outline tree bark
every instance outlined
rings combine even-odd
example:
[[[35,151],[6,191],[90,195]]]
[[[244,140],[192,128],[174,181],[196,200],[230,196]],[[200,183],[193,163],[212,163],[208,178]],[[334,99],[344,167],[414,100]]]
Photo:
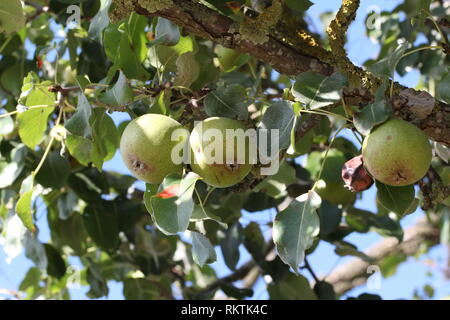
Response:
[[[148,16],[159,16],[170,20],[190,33],[194,34],[224,46],[252,56],[266,63],[281,73],[292,76],[308,71],[330,76],[336,69],[336,66],[322,60],[318,57],[307,53],[301,48],[286,43],[285,38],[292,38],[292,34],[286,34],[286,31],[274,29],[266,43],[258,44],[243,39],[235,22],[231,19],[199,3],[189,0],[173,0],[173,5],[169,8],[152,13],[143,8],[134,0],[128,0],[134,3],[136,13]],[[426,118],[419,118],[413,111],[409,109],[408,100],[401,102],[397,101],[395,109],[403,109],[396,115],[407,121],[411,122],[420,128],[433,140],[450,147],[450,105],[442,102],[436,101],[432,112]],[[370,103],[373,97],[357,91],[347,92],[346,97],[351,97],[352,103],[361,107]],[[396,88],[401,90],[406,88],[397,84]]]

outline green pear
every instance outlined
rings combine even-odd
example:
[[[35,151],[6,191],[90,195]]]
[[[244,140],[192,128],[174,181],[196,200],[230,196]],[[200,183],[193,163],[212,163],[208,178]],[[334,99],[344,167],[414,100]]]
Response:
[[[183,165],[182,161],[173,158],[172,152],[174,148],[181,151],[188,140],[189,133],[182,125],[175,120],[166,116],[158,114],[146,114],[131,121],[126,127],[123,132],[120,143],[120,150],[123,161],[134,177],[151,184],[158,184],[162,182],[166,175],[173,173],[182,173]],[[174,152],[177,156],[181,153]],[[174,139],[171,138],[174,133]]]
[[[392,118],[374,129],[364,140],[362,148],[362,152],[365,166],[371,175],[377,180],[387,185],[394,186],[403,186],[413,184],[422,178],[426,173],[430,166],[432,157],[432,150],[428,138],[425,133],[411,123],[396,118]]]
[[[227,139],[227,132],[244,132],[246,128],[240,121],[222,117],[212,117],[200,122],[196,124],[190,136],[189,140],[191,152],[191,166],[192,170],[201,176],[206,183],[214,187],[223,188],[231,186],[243,180],[251,170],[253,166],[250,162],[249,157],[249,139],[245,138],[240,150],[238,147],[238,139],[235,137],[231,139]],[[227,149],[227,140],[230,145]]]

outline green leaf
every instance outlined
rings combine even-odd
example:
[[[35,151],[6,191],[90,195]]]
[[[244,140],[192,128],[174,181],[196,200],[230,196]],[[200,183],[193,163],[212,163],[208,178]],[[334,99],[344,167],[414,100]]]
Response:
[[[450,87],[450,73],[447,73],[437,84],[437,90],[436,88],[437,98],[442,100],[449,104],[450,104],[450,90],[447,89]]]
[[[379,101],[368,105],[362,109],[362,111],[356,116],[354,120],[354,124],[356,128],[360,133],[364,135],[368,135],[373,127],[386,121],[390,117],[391,113],[391,109],[387,105],[386,101]]]
[[[35,228],[33,220],[32,199],[34,183],[34,177],[35,176],[31,175],[24,179],[21,186],[20,197],[16,204],[16,208],[15,209],[17,214],[27,229],[33,232],[35,231]]]
[[[407,257],[404,253],[400,252],[395,252],[388,255],[381,260],[378,264],[381,270],[381,272],[384,278],[387,278],[395,274],[397,270],[397,268],[402,262],[406,261]]]
[[[92,140],[84,138],[80,136],[72,135],[68,135],[66,141],[67,147],[71,155],[80,163],[85,166],[89,166],[93,163],[98,169],[102,168],[103,163],[103,159],[97,147]]]
[[[50,207],[49,211],[50,213],[48,217],[49,224],[51,229],[52,239],[59,247],[65,245],[73,249],[75,255],[81,256],[85,253],[87,246],[87,237],[86,228],[85,228],[82,215],[78,213],[75,213],[65,220],[59,219],[58,207]]]
[[[40,243],[36,237],[29,232],[27,232],[24,237],[25,254],[27,258],[28,258],[35,263],[36,267],[43,271],[47,268],[48,264],[48,260],[45,254],[45,250],[44,246]]]
[[[23,79],[23,71],[21,70],[21,66],[17,64],[18,65],[13,65],[6,68],[1,74],[0,78],[0,82],[4,90],[5,90],[12,95],[16,96],[20,94],[21,83]]]
[[[292,103],[289,101],[277,101],[272,104],[266,111],[258,127],[258,130],[268,130],[267,134],[267,138],[270,143],[269,149],[267,154],[271,155],[281,149],[285,149],[289,147],[291,140],[291,133],[294,125],[295,119],[295,114],[293,110]],[[278,143],[278,150],[275,150],[275,146],[272,141],[272,136],[271,129],[279,130],[278,131],[279,140],[274,143]]]
[[[320,300],[336,300],[336,294],[333,287],[330,283],[324,281],[320,281],[316,283],[315,284],[313,289],[315,293]]]
[[[89,102],[85,95],[81,91],[78,94],[78,99],[77,110],[65,124],[65,128],[73,135],[79,136],[85,138],[91,138],[92,130],[89,122],[92,112],[92,107]]]
[[[66,159],[61,156],[59,151],[55,150],[48,154],[45,160],[43,165],[40,170],[36,176],[36,181],[44,187],[56,189],[60,188],[64,186],[70,173],[70,167],[69,163]]]
[[[99,247],[108,252],[113,252],[119,244],[118,215],[114,203],[107,201],[101,201],[101,202],[89,204],[84,211],[83,218],[85,227],[89,235]]]
[[[358,250],[357,247],[347,242],[343,241],[338,241],[333,243],[336,245],[335,252],[336,254],[340,256],[346,256],[348,255],[360,258],[368,263],[372,264],[375,263],[375,260],[364,253]]]
[[[246,288],[238,288],[230,284],[226,283],[222,283],[219,288],[229,297],[231,297],[237,299],[244,299],[244,298],[253,296],[254,292],[252,289]]]
[[[361,112],[354,117],[354,126],[360,133],[364,135],[368,135],[373,127],[382,123],[386,121],[390,116],[392,112],[391,108],[388,105],[384,95],[385,93],[387,83],[385,82],[381,87],[377,89],[375,100],[375,102],[364,107]]]
[[[207,95],[204,101],[205,112],[211,117],[215,116],[220,117],[236,118],[242,120],[246,120],[248,117],[247,100],[245,94],[245,89],[239,85],[234,84],[226,86],[228,85],[223,84]]]
[[[17,118],[19,130],[19,135],[23,143],[32,149],[33,149],[40,143],[45,132],[47,128],[47,123],[49,115],[53,112],[54,108],[52,107],[45,108],[30,109],[18,115]]]
[[[119,135],[118,130],[110,116],[106,114],[106,110],[102,108],[95,108],[92,113],[90,120],[90,122],[92,129],[92,136],[94,144],[99,156],[102,161],[107,161],[113,158],[119,145]],[[101,166],[95,165],[101,170]]]
[[[0,33],[5,32],[9,33],[18,31],[24,26],[25,22],[25,17],[23,11],[21,2],[18,0],[9,0],[0,2]]]
[[[155,195],[147,191],[144,195],[144,199],[145,205],[153,220],[160,231],[168,235],[172,235],[187,230],[194,207],[193,197],[192,197],[195,187],[196,182],[200,177],[196,174],[192,172],[181,178],[177,175],[170,175],[166,177]]]
[[[343,88],[348,85],[347,78],[338,71],[329,77],[311,72],[305,72],[296,77],[296,81],[292,89],[292,93],[296,100],[306,105],[307,108],[312,109],[318,109],[341,101]]]
[[[57,206],[59,215],[58,215],[60,219],[65,220],[67,220],[72,214],[73,213],[78,202],[78,198],[75,193],[70,190],[69,191],[62,194],[58,197],[57,202]]]
[[[214,248],[208,238],[201,234],[197,232],[192,232],[192,253],[194,262],[202,267],[206,264],[212,263],[216,261],[217,257]]]
[[[393,77],[397,65],[403,57],[403,55],[408,47],[408,42],[404,42],[399,44],[393,52],[389,54],[385,57],[369,67],[369,70],[374,74],[378,76]]]
[[[247,250],[258,264],[263,264],[265,259],[266,249],[266,245],[265,240],[258,223],[254,222],[250,222],[243,230],[244,241],[244,245]]]
[[[180,86],[189,88],[198,78],[200,73],[200,66],[192,52],[187,52],[177,58],[176,62],[177,70],[176,72],[177,74],[174,80],[174,86]]]
[[[153,44],[163,45],[168,46],[174,46],[179,42],[180,38],[180,32],[178,26],[169,20],[161,17],[159,17],[156,27],[156,36],[155,40]]]
[[[101,101],[109,105],[116,106],[122,106],[132,102],[133,98],[133,92],[125,76],[121,70],[117,81],[113,87],[105,92],[100,98]]]
[[[27,107],[38,106],[48,106],[29,109],[21,113],[17,116],[17,120],[20,138],[27,146],[33,149],[40,143],[47,128],[48,117],[54,110],[56,97],[54,93],[48,92],[44,85],[46,83],[40,83],[38,88],[35,85],[35,81],[30,74],[25,78],[20,100],[22,104]]]
[[[305,252],[313,243],[314,238],[319,234],[320,222],[316,210],[321,206],[321,200],[318,194],[311,190],[307,194],[303,194],[291,203],[287,208],[276,215],[273,227],[273,237],[279,257],[297,273],[299,265],[303,262],[305,256]]]
[[[341,221],[342,215],[342,209],[332,204],[325,200],[323,200],[321,206],[319,210],[320,224],[320,238],[325,238],[337,230]]]
[[[362,294],[361,294],[357,297],[356,298],[352,297],[347,298],[347,300],[382,300],[380,296],[379,295],[364,293]]]
[[[159,292],[158,288],[152,283],[148,280],[144,278],[128,278],[123,281],[124,288],[123,286],[123,292],[125,299],[130,300],[152,300],[161,298]]]
[[[102,43],[102,34],[104,29],[108,26],[110,22],[109,18],[108,13],[112,0],[100,0],[100,7],[97,13],[91,21],[88,32],[89,36],[98,42]]]
[[[27,299],[35,299],[39,294],[41,289],[40,285],[41,279],[41,272],[38,268],[34,267],[31,267],[26,274],[19,286],[19,290],[27,293]]]
[[[173,46],[167,46],[159,45],[153,48],[150,48],[150,58],[151,62],[154,67],[159,68],[164,67],[164,71],[171,72],[176,72],[176,61],[178,57],[187,52],[197,52],[197,45],[194,39],[190,36],[185,37],[181,37],[177,45]]]
[[[287,273],[281,280],[274,283],[269,284],[267,288],[270,296],[270,300],[318,300],[310,285],[308,281],[304,276],[300,275],[295,275],[291,273]]]
[[[195,222],[200,221],[211,220],[216,222],[222,227],[227,230],[227,225],[224,223],[220,217],[211,212],[207,206],[203,208],[199,205],[195,204],[194,207],[192,215],[190,219],[190,221],[194,221]]]
[[[358,232],[366,233],[370,230],[375,231],[382,235],[382,236],[395,237],[401,242],[403,238],[403,230],[400,224],[396,221],[392,219],[386,214],[382,215],[378,214],[378,215],[368,211],[359,209],[352,207],[347,207],[345,210],[345,219],[348,225],[353,228]]]
[[[65,275],[66,271],[66,264],[58,250],[51,245],[47,243],[48,244],[44,244],[45,252],[47,259],[48,263],[47,268],[47,273],[51,276],[60,279]]]
[[[295,0],[286,0],[286,5],[290,8],[294,10],[302,13],[309,9],[313,4],[310,0],[305,0],[301,1]]]
[[[415,194],[414,185],[405,186],[399,187],[389,186],[376,181],[377,193],[377,200],[382,206],[391,211],[395,213],[400,217],[401,217],[407,212],[415,198]]]
[[[242,231],[242,226],[237,222],[230,226],[222,236],[220,241],[220,245],[225,262],[228,268],[235,270],[237,264],[240,258],[239,247],[243,240]]]
[[[86,273],[86,279],[90,286],[90,290],[86,293],[89,298],[99,298],[103,296],[107,296],[109,291],[106,281],[101,272],[100,267],[89,259],[89,266]]]

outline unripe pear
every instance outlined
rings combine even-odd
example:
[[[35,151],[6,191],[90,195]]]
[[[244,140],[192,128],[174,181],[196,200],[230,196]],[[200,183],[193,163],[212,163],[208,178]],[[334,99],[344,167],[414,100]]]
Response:
[[[217,188],[223,188],[231,186],[243,180],[251,170],[253,165],[249,162],[249,141],[246,137],[242,144],[243,150],[238,148],[238,138],[227,139],[227,130],[230,133],[244,133],[246,127],[239,121],[223,117],[212,117],[200,122],[196,125],[191,133],[189,142],[192,156],[191,163],[192,170],[201,176],[206,183]],[[226,147],[228,141],[230,148]],[[231,152],[227,152],[229,148]]]
[[[364,160],[364,164],[371,175],[377,180],[387,185],[394,186],[403,186],[413,184],[422,178],[426,173],[430,166],[432,155],[432,150],[427,136],[419,129],[410,123],[400,119],[394,118],[389,120],[373,130],[364,140],[362,148],[362,152]]]
[[[145,114],[131,121],[126,127],[122,135],[120,145],[120,150],[124,163],[131,172],[133,176],[150,184],[158,184],[162,182],[166,175],[173,173],[182,173],[183,163],[172,160],[172,151],[176,146],[180,151],[184,148],[180,146],[187,143],[188,133],[176,120],[160,114]],[[172,140],[172,135],[177,129],[179,134],[176,134],[176,139]]]
[[[344,183],[341,178],[341,173],[340,171],[347,159],[345,157],[342,151],[332,148],[327,153],[323,151],[320,155],[320,165],[325,161],[320,179],[317,184],[316,189],[317,193],[324,199],[333,204],[338,205],[346,205],[355,202],[356,198],[356,194],[348,190],[344,187]]]

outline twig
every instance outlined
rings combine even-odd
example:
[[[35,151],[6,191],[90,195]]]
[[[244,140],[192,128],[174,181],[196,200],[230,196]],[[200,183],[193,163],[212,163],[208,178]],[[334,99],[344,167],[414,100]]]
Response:
[[[320,281],[316,275],[308,261],[309,260],[305,257],[304,261],[305,267],[310,273],[314,279],[316,283]]]

